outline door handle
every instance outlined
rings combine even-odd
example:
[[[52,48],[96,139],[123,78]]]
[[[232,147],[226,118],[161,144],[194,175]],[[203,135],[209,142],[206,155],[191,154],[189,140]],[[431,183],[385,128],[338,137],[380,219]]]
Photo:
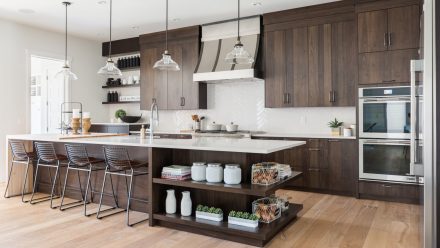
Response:
[[[291,102],[291,100],[290,93],[287,93],[287,103],[290,104]]]
[[[386,33],[384,33],[384,47],[387,48],[388,44],[388,34]]]
[[[320,149],[318,148],[309,148],[309,151],[320,151]]]
[[[382,184],[381,186],[385,188],[391,188],[393,186],[389,185]]]
[[[336,91],[332,91],[332,102],[336,102]]]
[[[312,171],[317,171],[317,172],[321,170],[319,169],[310,168],[307,170]]]
[[[181,97],[183,98],[183,106],[187,105],[186,104],[186,100],[185,97]]]
[[[390,48],[392,44],[392,33],[388,33],[388,47]]]

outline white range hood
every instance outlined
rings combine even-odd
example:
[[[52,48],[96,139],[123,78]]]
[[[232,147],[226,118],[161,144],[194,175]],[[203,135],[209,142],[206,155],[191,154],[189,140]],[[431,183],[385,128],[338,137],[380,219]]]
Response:
[[[235,65],[230,64],[225,61],[226,55],[232,50],[237,39],[237,20],[206,25],[202,26],[201,53],[197,66],[193,75],[193,81],[211,83],[231,82],[244,81],[263,81],[257,75],[255,68],[260,43],[261,25],[261,19],[259,15],[254,17],[240,19],[240,28],[241,40],[245,49],[253,57],[255,62],[251,64]]]

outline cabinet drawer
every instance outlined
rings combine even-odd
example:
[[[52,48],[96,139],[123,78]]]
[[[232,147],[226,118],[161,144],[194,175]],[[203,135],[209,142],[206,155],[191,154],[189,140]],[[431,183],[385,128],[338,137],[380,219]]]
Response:
[[[315,189],[320,189],[324,190],[328,189],[329,184],[328,183],[328,174],[328,170],[324,169],[322,169],[308,168],[307,173],[306,171],[307,177],[307,184],[308,188]]]
[[[402,184],[389,183],[381,182],[363,181],[359,181],[359,194],[361,198],[375,199],[380,200],[400,202],[409,203],[419,203],[421,199],[420,197],[423,192],[423,186],[418,185]]]

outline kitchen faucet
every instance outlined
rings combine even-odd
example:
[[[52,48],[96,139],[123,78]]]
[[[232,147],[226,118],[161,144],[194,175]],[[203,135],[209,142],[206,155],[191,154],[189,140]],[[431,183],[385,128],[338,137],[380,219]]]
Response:
[[[158,125],[159,123],[159,118],[158,107],[155,101],[154,100],[151,106],[150,119],[150,134],[149,136],[150,140],[153,140],[154,133],[153,135],[154,129],[154,125]]]

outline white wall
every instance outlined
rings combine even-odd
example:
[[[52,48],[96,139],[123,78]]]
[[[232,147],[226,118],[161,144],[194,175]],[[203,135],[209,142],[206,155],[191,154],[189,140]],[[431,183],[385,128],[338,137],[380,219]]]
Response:
[[[232,122],[240,125],[240,129],[245,130],[258,130],[277,133],[297,133],[328,134],[330,131],[326,124],[336,117],[347,125],[356,123],[356,112],[355,107],[297,108],[290,108],[274,109],[264,108],[264,82],[208,84],[208,110],[186,111],[160,111],[160,119],[159,130],[174,131],[178,131],[182,129],[187,129],[192,122],[191,117],[192,114],[197,114],[208,118],[206,123],[214,121],[218,123],[226,124]],[[125,109],[129,115],[137,115],[141,112],[138,105],[118,105],[111,107],[109,114],[109,118],[113,118],[114,111],[119,108]],[[149,111],[143,111],[143,117],[149,117]]]
[[[0,47],[0,78],[1,92],[0,103],[3,120],[0,125],[0,168],[5,168],[4,164],[5,150],[5,135],[10,134],[26,133],[30,130],[29,119],[31,114],[26,112],[31,101],[27,97],[29,91],[28,82],[28,68],[27,61],[30,53],[63,58],[64,52],[64,35],[61,33],[57,33],[46,31],[0,19],[0,28],[1,32]],[[103,98],[105,93],[101,88],[103,79],[96,74],[97,70],[103,65],[105,60],[101,56],[101,45],[99,42],[86,40],[81,38],[69,37],[69,55],[72,61],[72,69],[80,79],[72,82],[71,92],[72,100],[82,102],[84,110],[92,112],[94,120],[99,121],[107,120],[109,110],[100,104]],[[6,173],[5,169],[0,169],[0,181],[4,181]]]

